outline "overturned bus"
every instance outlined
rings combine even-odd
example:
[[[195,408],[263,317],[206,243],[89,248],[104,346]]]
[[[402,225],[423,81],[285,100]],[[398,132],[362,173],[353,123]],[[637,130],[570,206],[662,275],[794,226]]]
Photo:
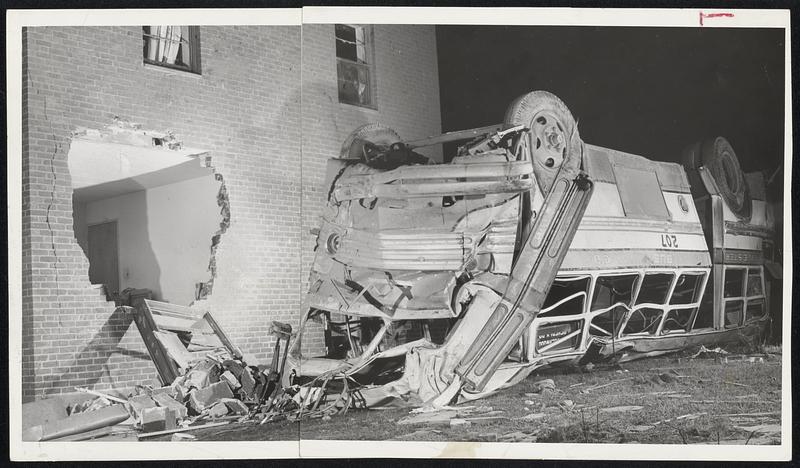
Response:
[[[571,111],[554,95],[539,90],[520,97],[508,109],[503,124],[405,142],[392,130],[376,124],[360,127],[347,138],[338,157],[328,161],[328,199],[317,235],[316,252],[297,336],[289,351],[283,386],[324,387],[338,381],[357,391],[366,406],[394,398],[436,404],[475,398],[517,382],[542,366],[625,360],[677,351],[693,345],[760,340],[770,320],[765,253],[772,250],[774,219],[766,201],[763,177],[743,173],[731,146],[723,137],[694,144],[684,151],[683,165],[656,161],[582,142]],[[434,163],[414,149],[455,141],[466,141],[448,163]],[[322,328],[327,352],[317,357],[303,355],[302,335]]]

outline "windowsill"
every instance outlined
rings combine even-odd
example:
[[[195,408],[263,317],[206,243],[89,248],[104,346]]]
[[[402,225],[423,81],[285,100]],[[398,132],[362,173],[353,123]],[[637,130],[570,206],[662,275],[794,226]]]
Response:
[[[195,78],[197,79],[202,78],[202,74],[193,72],[188,70],[183,70],[162,66],[157,65],[145,62],[143,62],[143,69],[155,70],[169,75],[180,76],[185,76]]]
[[[354,109],[370,111],[376,113],[380,112],[379,111],[377,107],[369,106],[365,106],[343,102],[339,101],[339,104],[348,108],[352,108]]]

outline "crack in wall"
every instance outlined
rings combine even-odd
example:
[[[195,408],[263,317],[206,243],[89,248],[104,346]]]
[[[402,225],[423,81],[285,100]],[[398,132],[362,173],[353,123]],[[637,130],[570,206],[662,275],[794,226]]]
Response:
[[[55,233],[51,223],[50,217],[52,209],[56,199],[57,176],[54,165],[57,156],[62,146],[58,141],[52,121],[48,118],[47,99],[46,95],[41,94],[28,69],[26,71],[28,81],[37,94],[42,96],[43,106],[43,116],[49,127],[54,146],[49,161],[49,165],[52,177],[52,182],[49,201],[46,209],[45,220],[50,235],[51,245],[50,245],[54,258],[53,267],[56,287],[55,292],[56,301],[60,309],[63,308],[60,298],[60,288],[59,265],[62,263],[58,254],[55,239]],[[63,327],[60,314],[56,314],[59,326]]]

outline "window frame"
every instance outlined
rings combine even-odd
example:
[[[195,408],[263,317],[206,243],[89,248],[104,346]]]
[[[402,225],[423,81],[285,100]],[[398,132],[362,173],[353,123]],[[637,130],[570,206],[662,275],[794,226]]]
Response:
[[[347,23],[336,23],[334,26],[334,46],[340,41],[346,40],[337,36],[336,31],[336,26],[345,26],[363,30],[365,59],[363,63],[339,56],[338,52],[334,51],[336,62],[336,72],[337,96],[339,103],[356,107],[376,110],[378,109],[375,62],[374,43],[374,31],[372,25],[366,25]],[[342,79],[340,71],[342,66],[353,66],[362,68],[366,70],[367,78],[369,82],[367,87],[369,99],[368,103],[352,102],[343,98],[341,87]]]
[[[591,332],[592,326],[608,334],[608,330],[593,324],[594,320],[601,315],[608,313],[614,314],[614,308],[608,309],[608,307],[594,308],[595,296],[597,293],[597,283],[602,278],[633,276],[635,277],[628,303],[624,305],[624,310],[623,316],[619,322],[613,321],[615,328],[611,334],[603,335],[610,338],[615,339],[619,338],[623,329],[626,324],[635,301],[645,273],[641,271],[624,271],[620,272],[599,272],[593,275],[593,277],[590,289],[591,294],[587,301],[587,310],[589,314],[588,321],[588,325],[586,335],[597,336]],[[609,307],[613,307],[612,303]]]
[[[750,266],[745,265],[725,265],[723,272],[722,290],[721,317],[721,321],[722,329],[730,329],[739,327],[745,324],[747,305],[748,274]],[[725,286],[728,278],[728,272],[733,270],[742,271],[742,283],[740,295],[736,296],[726,296]],[[726,319],[728,303],[741,302],[742,306],[741,314],[741,318],[738,323],[728,324]],[[763,297],[763,291],[761,296],[753,296],[756,297]],[[763,280],[762,282],[762,290],[763,288]]]
[[[743,325],[751,322],[761,320],[770,313],[767,307],[764,272],[764,267],[763,266],[748,266],[745,277],[745,283],[743,292],[745,300],[743,312]],[[747,312],[749,307],[750,302],[762,302],[763,313],[760,317],[754,318],[748,320],[748,316]],[[752,272],[755,272],[761,284],[761,293],[750,296],[749,292],[749,286],[750,277]]]
[[[694,330],[697,317],[706,292],[710,276],[710,272],[703,270],[682,270],[675,277],[669,296],[665,305],[664,314],[657,333],[659,336],[678,333],[688,333]],[[685,275],[692,276],[700,276],[698,285],[699,289],[696,289],[694,298],[690,303],[678,304],[671,304],[680,278]],[[689,319],[687,328],[683,330],[678,329],[672,330],[663,330],[670,313],[676,310],[691,310],[691,315]]]
[[[163,61],[155,60],[148,58],[149,44],[152,39],[157,41],[162,40],[173,42],[173,40],[155,36],[150,28],[158,27],[160,25],[146,25],[142,27],[143,53],[143,64],[148,67],[156,67],[198,75],[202,74],[200,30],[200,26],[176,25],[167,25],[175,27],[187,28],[188,39],[183,37],[178,41],[181,45],[189,50],[189,65],[174,64]]]

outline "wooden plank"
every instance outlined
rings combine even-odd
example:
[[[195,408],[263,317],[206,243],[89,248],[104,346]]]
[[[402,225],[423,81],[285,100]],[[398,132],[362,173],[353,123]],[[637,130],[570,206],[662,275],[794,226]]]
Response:
[[[171,316],[177,318],[183,318],[187,319],[192,318],[196,320],[199,319],[192,309],[188,307],[164,302],[147,299],[145,301],[152,313],[158,313],[158,314]]]
[[[180,340],[176,334],[162,331],[154,331],[154,335],[161,345],[166,351],[168,356],[177,363],[180,368],[188,369],[191,363],[197,358],[190,353]]]
[[[179,428],[154,432],[144,433],[137,434],[137,438],[140,439],[175,433],[181,432],[185,432],[193,430],[214,427],[229,424],[231,421],[222,421],[224,422],[219,422],[196,426],[191,426],[183,428]]]
[[[160,315],[156,314],[152,314],[154,322],[159,330],[191,332],[196,330],[192,328],[197,319],[189,319],[191,320]]]
[[[166,351],[157,339],[154,332],[158,329],[147,306],[147,300],[142,302],[142,307],[134,309],[134,320],[146,347],[157,370],[162,383],[166,385],[171,384],[179,374],[178,369],[173,360],[168,357]]]
[[[233,356],[234,358],[238,359],[242,359],[242,351],[234,344],[230,340],[218,324],[213,317],[210,312],[206,312],[203,317],[206,322],[210,325],[214,332],[223,344]]]

